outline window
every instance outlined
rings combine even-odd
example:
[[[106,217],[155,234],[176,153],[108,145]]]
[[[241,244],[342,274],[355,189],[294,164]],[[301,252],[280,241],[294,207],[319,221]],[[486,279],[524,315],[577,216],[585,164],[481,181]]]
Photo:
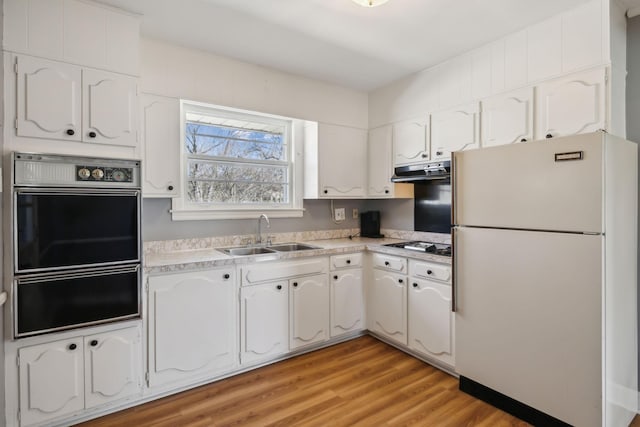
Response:
[[[173,219],[248,218],[253,218],[257,212],[269,212],[273,216],[301,216],[301,196],[297,186],[300,172],[294,149],[294,132],[296,120],[288,118],[182,101],[182,135],[183,193],[181,198],[173,200]]]

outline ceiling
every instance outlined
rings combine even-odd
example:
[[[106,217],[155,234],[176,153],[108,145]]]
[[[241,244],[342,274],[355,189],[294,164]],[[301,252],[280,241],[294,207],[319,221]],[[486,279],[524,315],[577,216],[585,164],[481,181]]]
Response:
[[[102,3],[143,14],[142,35],[268,67],[365,91],[369,91],[453,57],[587,1],[587,0],[394,0],[375,8],[365,8],[347,0],[97,0]],[[630,3],[638,0],[623,0]]]

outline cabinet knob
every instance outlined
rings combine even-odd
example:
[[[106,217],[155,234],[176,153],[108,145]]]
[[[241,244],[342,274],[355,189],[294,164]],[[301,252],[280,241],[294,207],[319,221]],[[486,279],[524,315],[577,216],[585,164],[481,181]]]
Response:
[[[226,281],[228,279],[230,278],[230,274],[226,273],[228,274],[224,274],[223,277]]]
[[[389,190],[387,189],[385,189],[385,194],[389,194]]]
[[[95,340],[90,341],[90,346],[94,347],[98,345],[98,340],[93,339]]]
[[[97,136],[96,132],[92,131],[88,133],[88,136],[91,138],[95,138]]]
[[[293,282],[293,286],[296,287],[298,287],[298,282]]]
[[[68,348],[68,349],[73,351],[74,350],[78,347],[77,346],[75,343],[73,343],[69,345]]]
[[[437,150],[436,155],[439,156],[443,155],[443,152],[442,151],[438,151]]]
[[[389,261],[385,261],[384,265],[385,263],[385,266],[389,266],[390,264],[390,262]]]
[[[282,285],[277,285],[276,289],[277,288],[279,290],[283,289],[282,288]]]
[[[546,134],[546,138],[548,139],[553,138],[553,135],[551,133],[547,133],[549,134]]]
[[[424,153],[420,156],[423,158],[427,158],[429,156],[425,153]]]
[[[66,132],[67,135],[72,136],[76,133],[75,132],[73,129],[68,129]]]
[[[346,264],[350,264],[351,262],[350,258],[349,260],[348,258],[346,261]]]
[[[413,283],[413,287],[416,288],[418,288],[418,284],[417,283]]]
[[[325,189],[324,192],[324,194],[327,194],[328,192],[329,191]]]
[[[427,269],[427,274],[430,275],[434,274],[433,273],[433,271],[429,269],[428,271]]]
[[[166,188],[170,191],[173,191],[174,187],[173,185],[170,185]]]
[[[525,138],[523,138],[519,141],[521,142],[525,142],[528,140]]]
[[[334,280],[338,280],[338,276],[336,275],[333,276]]]
[[[398,283],[403,283],[403,279],[398,279]]]

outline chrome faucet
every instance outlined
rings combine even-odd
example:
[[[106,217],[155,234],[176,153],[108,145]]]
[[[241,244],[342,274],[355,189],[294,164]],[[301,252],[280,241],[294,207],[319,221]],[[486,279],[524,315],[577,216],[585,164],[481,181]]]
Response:
[[[258,219],[258,230],[256,238],[256,244],[260,244],[262,243],[261,224],[263,217],[266,222],[267,226],[267,228],[270,228],[270,223],[269,219],[266,214],[261,214],[259,218]]]

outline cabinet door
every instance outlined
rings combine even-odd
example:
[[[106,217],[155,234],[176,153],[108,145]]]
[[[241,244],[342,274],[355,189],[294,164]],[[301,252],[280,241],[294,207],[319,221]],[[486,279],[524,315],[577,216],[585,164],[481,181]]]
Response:
[[[421,117],[417,117],[412,119],[399,122],[393,124],[393,153],[395,166],[424,162],[429,160],[429,117],[426,115]]]
[[[88,408],[137,394],[142,391],[141,365],[142,361],[140,331],[138,327],[131,328],[84,337],[85,359],[85,406]]]
[[[537,126],[536,137],[538,139],[592,132],[601,129],[606,129],[605,114],[606,101],[605,96],[605,69],[599,69],[580,73],[543,83],[537,88],[536,95]]]
[[[149,277],[149,386],[190,377],[203,376],[211,376],[215,373],[231,369],[236,366],[237,350],[237,299],[233,268]]]
[[[286,281],[243,287],[241,291],[241,363],[246,364],[270,358],[289,351],[289,315],[288,310],[289,302],[288,293],[289,287]]]
[[[431,155],[433,160],[447,159],[451,157],[451,152],[475,148],[479,147],[479,103],[474,103],[431,114]]]
[[[43,422],[47,420],[75,412],[84,409],[83,350],[83,342],[81,337],[73,339],[23,348],[19,352],[20,412],[22,425],[29,425]]]
[[[61,59],[64,51],[62,38],[64,21],[63,8],[63,0],[3,0],[4,22],[3,46],[7,51],[27,53],[40,57],[55,58]]]
[[[482,146],[487,147],[529,141],[533,139],[533,103],[534,99],[533,88],[527,88],[495,96],[483,100],[481,118]]]
[[[143,197],[177,197],[180,193],[180,152],[182,145],[180,139],[180,106],[179,99],[143,94],[141,98],[141,105],[143,157]]]
[[[451,366],[454,366],[452,327],[453,318],[451,310],[451,286],[430,281],[412,279],[410,288],[408,292],[408,314],[409,348],[434,358]]]
[[[383,198],[390,198],[394,196],[393,191],[394,187],[390,180],[393,174],[392,163],[392,130],[391,126],[383,126],[369,131],[368,150],[368,182],[367,191],[368,197]]]
[[[136,113],[137,105],[137,82],[135,78],[102,71],[85,69],[82,74],[83,84],[83,140],[88,142],[136,147],[137,143]]]
[[[106,30],[106,9],[78,0],[64,0],[64,23],[63,27],[64,61],[100,68],[106,68],[106,49],[107,43]]]
[[[338,336],[350,332],[364,329],[364,304],[362,274],[362,269],[351,269],[332,273],[331,284],[331,337]]]
[[[373,279],[371,294],[370,329],[379,334],[407,346],[407,299],[406,276],[376,269],[373,271]]]
[[[77,141],[81,140],[81,72],[79,67],[29,57],[21,56],[17,58],[17,135],[22,136]]]
[[[367,132],[361,129],[324,124],[320,123],[318,128],[319,170],[320,196],[328,198],[341,198],[366,197],[366,154]]]
[[[325,341],[330,337],[330,290],[326,274],[290,280],[289,296],[290,300],[290,350],[308,345]]]

